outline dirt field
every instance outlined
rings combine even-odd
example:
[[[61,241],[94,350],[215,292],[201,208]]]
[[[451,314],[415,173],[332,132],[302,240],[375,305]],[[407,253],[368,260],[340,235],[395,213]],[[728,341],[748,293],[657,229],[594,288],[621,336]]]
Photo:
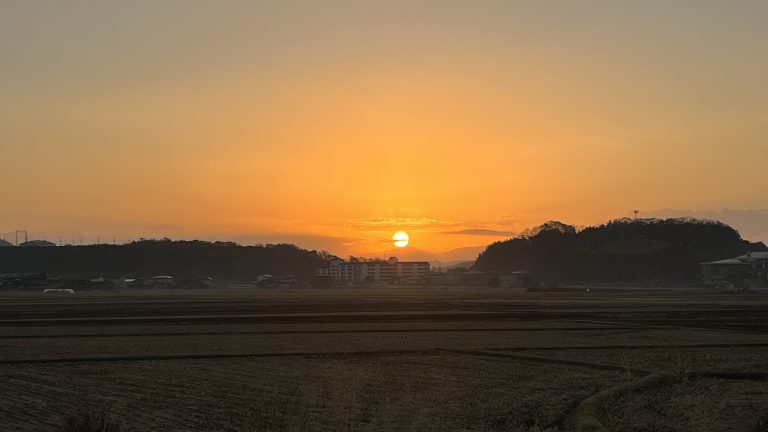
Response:
[[[608,430],[617,431],[768,431],[768,296],[703,294],[692,291],[595,289],[588,292],[527,294],[485,289],[401,289],[341,290],[151,292],[52,296],[0,293],[0,431],[53,431],[65,418],[87,414],[103,415],[120,423],[124,431],[452,431]]]

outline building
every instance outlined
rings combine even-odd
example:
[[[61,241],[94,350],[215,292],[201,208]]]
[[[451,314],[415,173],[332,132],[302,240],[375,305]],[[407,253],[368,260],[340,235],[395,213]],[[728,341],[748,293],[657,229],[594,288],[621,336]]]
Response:
[[[764,288],[768,287],[768,252],[752,252],[738,257],[710,262],[701,263],[702,275],[705,284],[717,284],[725,282],[740,286],[752,288]]]
[[[315,269],[317,277],[328,277],[340,284],[350,284],[368,282],[389,283],[387,284],[402,283],[410,284],[416,283],[427,277],[430,271],[430,264],[426,262],[401,262],[394,257],[386,261],[379,260],[367,261],[346,261],[338,260],[331,262],[329,267]]]
[[[498,276],[499,287],[504,288],[510,288],[525,289],[535,287],[536,283],[529,273],[525,271],[515,271],[510,273],[503,273]]]
[[[461,273],[460,284],[464,286],[474,286],[487,287],[491,282],[491,276],[484,271],[474,270],[469,270]]]
[[[329,271],[329,276],[338,282],[347,283],[353,283],[360,280],[358,274],[359,270],[357,262],[337,260],[331,263]]]
[[[167,287],[172,286],[176,283],[174,283],[174,278],[171,276],[163,275],[159,275],[151,278],[153,285],[157,287]]]

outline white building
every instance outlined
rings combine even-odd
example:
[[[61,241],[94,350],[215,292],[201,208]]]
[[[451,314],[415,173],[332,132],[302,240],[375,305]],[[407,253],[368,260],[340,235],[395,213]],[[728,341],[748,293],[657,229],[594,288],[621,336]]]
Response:
[[[386,261],[371,261],[351,262],[339,260],[332,262],[329,267],[316,269],[316,275],[328,277],[342,283],[349,284],[359,282],[383,282],[392,283],[396,282],[415,283],[429,274],[430,266],[429,262],[400,262],[393,257]]]

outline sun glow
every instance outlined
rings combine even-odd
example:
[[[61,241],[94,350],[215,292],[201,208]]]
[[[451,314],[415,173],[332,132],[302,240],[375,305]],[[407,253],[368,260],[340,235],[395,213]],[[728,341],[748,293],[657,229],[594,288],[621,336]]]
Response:
[[[397,231],[392,237],[393,242],[394,240],[394,245],[399,248],[403,248],[407,246],[409,243],[409,236],[406,232],[402,231]]]

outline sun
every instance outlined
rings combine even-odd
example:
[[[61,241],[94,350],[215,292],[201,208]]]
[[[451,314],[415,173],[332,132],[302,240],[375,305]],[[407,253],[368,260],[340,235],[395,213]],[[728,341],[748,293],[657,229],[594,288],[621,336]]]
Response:
[[[407,246],[409,243],[409,235],[404,231],[397,231],[392,237],[393,242],[394,240],[394,245],[399,248],[403,248]]]

